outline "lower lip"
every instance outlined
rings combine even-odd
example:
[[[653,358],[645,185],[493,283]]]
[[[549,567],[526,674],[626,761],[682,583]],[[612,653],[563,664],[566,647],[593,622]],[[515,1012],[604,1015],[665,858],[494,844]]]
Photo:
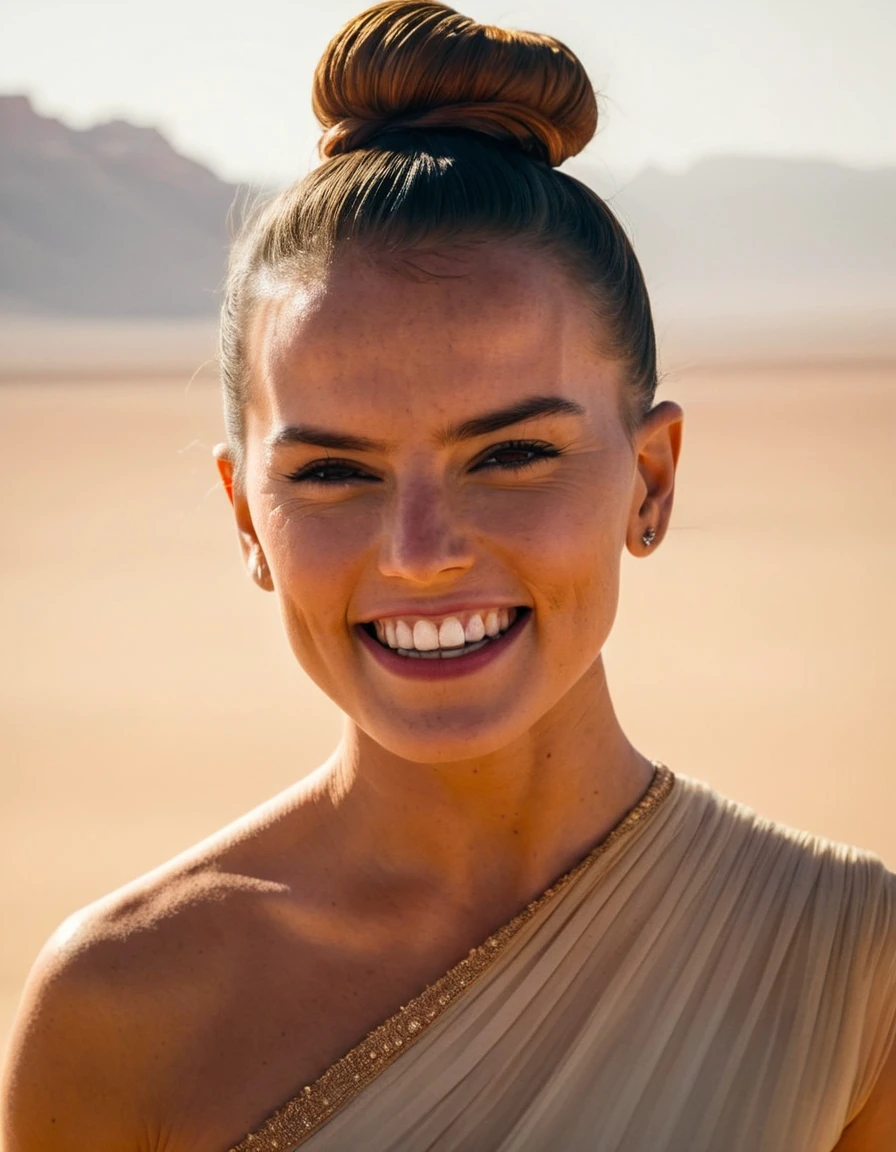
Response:
[[[372,638],[361,625],[355,627],[362,643],[378,663],[389,671],[409,679],[438,680],[461,677],[474,673],[491,664],[512,647],[529,622],[531,611],[520,612],[508,629],[482,648],[465,656],[446,658],[418,658],[401,656]]]

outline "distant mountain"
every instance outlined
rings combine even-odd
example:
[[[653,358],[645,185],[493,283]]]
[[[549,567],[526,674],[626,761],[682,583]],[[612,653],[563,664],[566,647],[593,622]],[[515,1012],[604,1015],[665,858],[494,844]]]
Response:
[[[828,315],[835,312],[858,314],[866,310],[896,309],[896,167],[866,171],[821,161],[730,156],[704,159],[679,176],[650,167],[614,191],[602,190],[632,237],[659,311],[664,315],[716,317],[743,315]],[[585,166],[573,172],[594,187],[599,179]]]
[[[214,314],[225,265],[229,214],[240,189],[222,181],[203,166],[178,154],[158,131],[117,120],[84,130],[71,129],[57,120],[36,114],[26,96],[0,96],[0,308],[7,312],[94,317],[195,317]]]
[[[253,190],[223,182],[205,167],[177,153],[158,131],[118,120],[79,131],[36,113],[25,96],[0,96],[0,312],[47,316],[109,318],[199,318],[213,316],[219,304],[228,240]],[[896,316],[896,169],[862,171],[827,162],[719,156],[704,160],[680,175],[649,168],[622,186],[610,188],[604,175],[576,160],[565,167],[606,197],[629,231],[646,274],[660,328],[686,321],[759,324],[803,319],[811,329],[835,316],[839,323],[865,322],[870,315],[893,330]]]

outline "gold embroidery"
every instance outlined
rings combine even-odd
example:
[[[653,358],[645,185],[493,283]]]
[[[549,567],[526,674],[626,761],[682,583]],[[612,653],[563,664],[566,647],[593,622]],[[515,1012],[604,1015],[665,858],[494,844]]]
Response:
[[[659,762],[654,762],[655,771],[650,787],[639,802],[593,850],[518,914],[434,983],[374,1030],[359,1044],[327,1069],[319,1079],[305,1088],[229,1152],[291,1152],[308,1138],[417,1040],[434,1021],[477,980],[488,971],[518,932],[551,898],[577,878],[618,839],[651,814],[670,793],[675,777],[671,770]]]

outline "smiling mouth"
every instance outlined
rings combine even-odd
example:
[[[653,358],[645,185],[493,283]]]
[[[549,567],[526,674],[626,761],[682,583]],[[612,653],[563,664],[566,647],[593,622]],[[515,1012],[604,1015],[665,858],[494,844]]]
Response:
[[[516,607],[446,617],[438,621],[422,618],[375,620],[360,626],[382,647],[398,656],[414,659],[435,660],[462,658],[480,650],[502,637],[531,611],[527,607]]]

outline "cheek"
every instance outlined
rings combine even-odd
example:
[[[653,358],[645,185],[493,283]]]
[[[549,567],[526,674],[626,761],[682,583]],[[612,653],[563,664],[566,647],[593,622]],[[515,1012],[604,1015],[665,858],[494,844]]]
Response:
[[[346,620],[353,592],[359,581],[366,557],[377,533],[374,518],[341,505],[314,508],[280,505],[267,517],[263,543],[279,599],[282,618],[295,654],[314,676],[308,661],[316,662],[316,655],[348,641]]]
[[[582,587],[615,587],[628,521],[630,496],[627,475],[618,471],[604,478],[582,467],[577,474],[553,478],[549,482],[485,499],[475,519],[480,538],[503,551],[507,559],[538,586],[552,588],[551,599],[566,600],[581,593]]]
[[[628,522],[630,498],[628,473],[623,467],[602,476],[592,467],[579,476],[520,494],[517,508],[510,502],[494,529],[507,548],[506,557],[524,577],[536,606],[537,634],[550,644],[559,644],[566,654],[562,659],[564,669],[581,671],[596,659],[612,627],[618,604],[621,556]]]
[[[273,573],[281,574],[284,590],[331,585],[354,568],[369,549],[376,536],[377,519],[366,509],[347,503],[335,503],[327,505],[312,505],[297,501],[282,502],[268,512],[263,542]]]

